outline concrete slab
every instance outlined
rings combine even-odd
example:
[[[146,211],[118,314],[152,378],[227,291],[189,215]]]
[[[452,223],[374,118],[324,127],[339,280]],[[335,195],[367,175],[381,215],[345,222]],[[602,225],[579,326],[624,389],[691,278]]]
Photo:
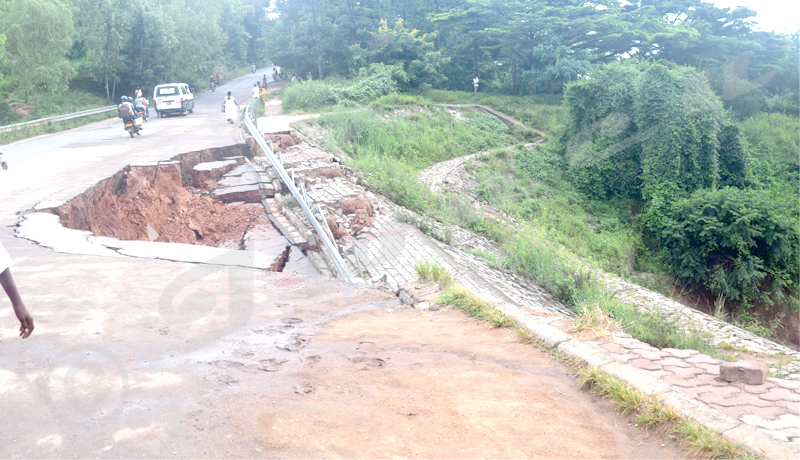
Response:
[[[200,163],[194,166],[193,171],[211,171],[217,169],[221,169],[228,166],[235,165],[240,162],[234,159],[227,159],[229,160],[224,160]]]
[[[220,188],[213,191],[211,196],[218,199],[224,203],[229,203],[241,201],[248,203],[261,203],[262,199],[261,187],[256,183],[255,185],[240,185],[229,187]]]
[[[105,237],[90,236],[89,241],[108,248],[113,248],[120,254],[132,257],[167,260],[182,262],[266,269],[274,262],[274,258],[269,258],[263,254],[259,255],[253,251],[219,248],[189,244],[142,241],[128,241]]]
[[[217,182],[219,186],[226,187],[249,185],[258,185],[262,182],[260,177],[256,171],[248,171],[239,175],[225,175]]]
[[[295,273],[303,275],[320,275],[320,273],[309,258],[296,246],[292,246],[290,254],[282,273]]]
[[[64,228],[60,223],[58,216],[43,212],[37,212],[29,214],[22,218],[16,230],[16,235],[20,237],[34,242],[44,247],[51,248],[63,253],[91,255],[110,257],[122,257],[118,253],[101,245],[94,244],[88,240],[93,236],[91,232]]]

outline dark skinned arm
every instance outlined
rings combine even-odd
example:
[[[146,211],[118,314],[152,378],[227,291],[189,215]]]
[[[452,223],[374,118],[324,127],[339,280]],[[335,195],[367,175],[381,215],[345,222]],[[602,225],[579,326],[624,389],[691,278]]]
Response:
[[[34,328],[33,319],[27,310],[20,296],[9,267],[0,274],[0,283],[8,296],[11,302],[17,317],[20,322],[20,336],[24,339],[30,336]]]

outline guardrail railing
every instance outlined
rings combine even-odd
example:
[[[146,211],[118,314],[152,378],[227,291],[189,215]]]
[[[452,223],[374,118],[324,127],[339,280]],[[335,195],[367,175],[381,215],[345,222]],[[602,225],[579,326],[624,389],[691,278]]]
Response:
[[[23,128],[26,126],[33,126],[49,122],[62,121],[111,111],[117,109],[117,106],[108,106],[100,108],[86,110],[68,114],[50,117],[4,126],[0,126],[0,132],[9,132],[14,130]]]
[[[275,156],[270,146],[264,139],[263,133],[257,129],[254,113],[254,105],[259,99],[255,99],[248,104],[245,110],[244,124],[263,151],[278,174],[280,178],[290,191],[297,202],[303,210],[311,223],[318,237],[327,251],[342,279],[348,283],[353,283],[336,247],[331,241],[327,234],[318,221],[307,201],[304,186],[302,193],[294,183],[294,175],[290,175],[283,166],[282,161]],[[313,208],[319,212],[327,228],[327,222],[321,208],[316,204]]]

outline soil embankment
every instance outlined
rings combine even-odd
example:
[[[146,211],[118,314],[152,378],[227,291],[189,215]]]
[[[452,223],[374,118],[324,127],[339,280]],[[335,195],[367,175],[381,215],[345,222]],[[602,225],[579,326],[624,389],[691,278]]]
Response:
[[[265,211],[260,204],[227,205],[209,195],[207,191],[194,188],[192,172],[194,166],[203,162],[242,157],[231,157],[224,154],[242,153],[228,149],[210,149],[179,156],[174,161],[145,166],[129,166],[63,205],[50,211],[59,216],[62,225],[69,228],[89,231],[98,236],[105,236],[125,240],[138,240],[198,244],[209,246],[237,247],[244,234]],[[219,178],[206,175],[205,180],[214,182]]]

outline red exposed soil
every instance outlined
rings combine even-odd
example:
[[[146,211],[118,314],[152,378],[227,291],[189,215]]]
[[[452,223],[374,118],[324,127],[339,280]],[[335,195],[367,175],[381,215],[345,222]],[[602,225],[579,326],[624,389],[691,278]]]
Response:
[[[222,167],[209,170],[192,170],[192,179],[194,187],[206,191],[211,191],[215,189],[217,185],[217,181],[224,175],[239,165],[243,163],[243,157],[239,157],[237,162]]]
[[[106,236],[126,240],[147,240],[216,246],[227,241],[240,239],[247,229],[265,211],[259,206],[227,206],[209,197],[194,195],[182,186],[180,163],[140,167],[128,167],[113,177],[102,182],[85,194],[54,210],[65,227],[90,231],[99,236]],[[148,231],[148,226],[158,234],[154,234]]]
[[[265,140],[272,140],[274,153],[281,152],[286,150],[290,147],[300,144],[303,141],[290,133],[280,133],[278,134],[271,134],[265,135]]]

